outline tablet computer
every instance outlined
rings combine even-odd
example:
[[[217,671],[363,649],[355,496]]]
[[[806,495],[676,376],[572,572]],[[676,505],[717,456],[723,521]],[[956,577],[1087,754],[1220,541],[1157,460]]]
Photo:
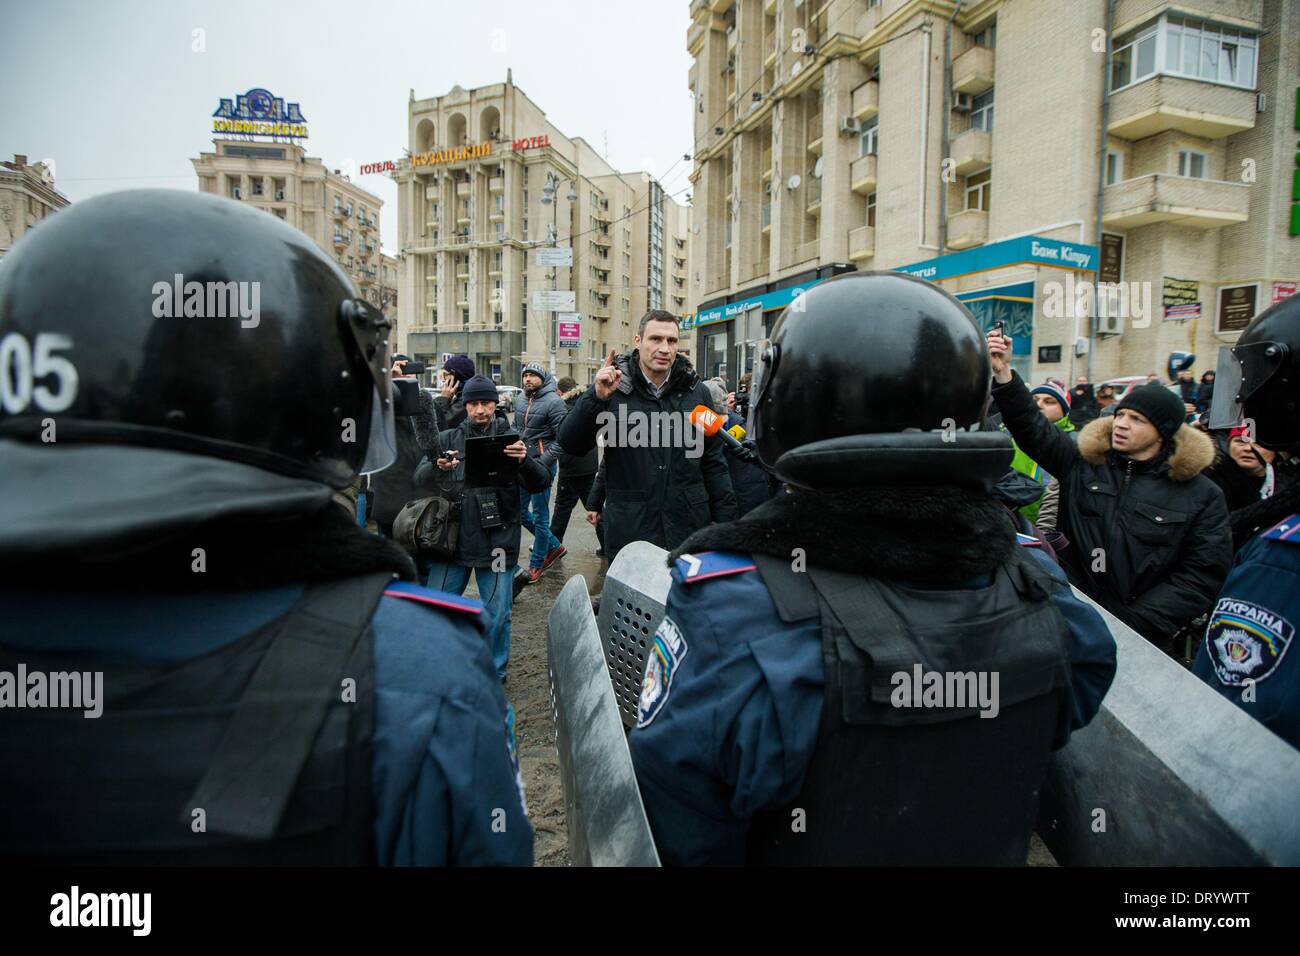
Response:
[[[471,437],[466,439],[465,462],[465,483],[470,486],[504,486],[515,484],[520,462],[506,455],[504,449],[520,440],[518,434],[508,433],[489,437]]]

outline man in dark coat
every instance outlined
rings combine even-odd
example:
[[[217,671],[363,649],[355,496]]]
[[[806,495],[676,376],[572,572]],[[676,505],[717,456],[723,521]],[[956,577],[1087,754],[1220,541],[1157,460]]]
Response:
[[[568,453],[580,455],[592,449],[602,428],[607,438],[605,454],[606,484],[601,518],[605,532],[605,549],[611,560],[626,543],[642,539],[671,550],[693,532],[713,522],[731,521],[737,517],[735,498],[721,441],[690,432],[689,416],[697,405],[710,406],[710,394],[687,359],[677,355],[678,321],[672,314],[656,309],[643,315],[632,351],[620,356],[611,351],[591,388],[577,402],[560,429],[559,441]]]
[[[599,465],[598,450],[594,447],[584,455],[571,455],[561,449],[558,456],[559,476],[551,530],[555,537],[561,544],[574,507],[580,500],[587,510],[592,510],[592,488]],[[564,377],[558,383],[558,389],[567,411],[571,411],[582,393],[572,378]],[[598,536],[602,534],[597,525]]]
[[[1184,424],[1185,411],[1179,396],[1157,382],[1132,389],[1116,407],[1115,416],[1099,418],[1084,428],[1076,443],[1044,420],[1020,377],[1009,367],[1010,339],[990,331],[988,340],[995,380],[992,395],[1015,442],[1060,481],[1060,508],[1057,527],[1071,544],[1060,555],[1071,581],[1113,614],[1166,651],[1176,633],[1208,608],[1231,567],[1232,553],[1227,507],[1220,489],[1201,472],[1213,462],[1216,450],[1208,436]]]
[[[566,551],[550,528],[550,495],[561,447],[556,440],[557,432],[569,409],[559,395],[555,379],[541,363],[533,362],[524,366],[521,379],[525,393],[516,401],[515,425],[525,445],[529,457],[537,461],[547,470],[549,478],[545,487],[538,492],[530,494],[521,490],[520,510],[522,525],[528,529],[533,538],[528,571],[529,583],[535,583],[543,572]]]
[[[434,562],[428,579],[437,589],[463,595],[472,570],[475,576],[480,598],[486,607],[489,643],[499,679],[506,679],[511,641],[512,580],[519,554],[521,531],[518,488],[533,493],[549,485],[549,472],[535,459],[527,456],[521,440],[506,448],[506,454],[520,462],[515,487],[469,487],[465,485],[465,450],[468,437],[491,437],[511,433],[509,422],[495,414],[498,394],[492,381],[481,375],[470,379],[463,388],[466,416],[459,427],[445,431],[439,437],[440,453],[435,461],[426,456],[416,473],[417,484],[460,501],[459,535],[453,562]]]

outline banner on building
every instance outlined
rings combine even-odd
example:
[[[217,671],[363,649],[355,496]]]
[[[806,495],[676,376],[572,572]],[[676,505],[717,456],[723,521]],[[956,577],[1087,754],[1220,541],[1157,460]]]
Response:
[[[573,263],[573,247],[538,248],[534,264],[539,267],[571,267]]]
[[[1198,317],[1202,314],[1202,307],[1201,302],[1197,302],[1174,305],[1166,305],[1164,308],[1164,318],[1168,320],[1183,320]]]
[[[1273,286],[1272,302],[1275,303],[1283,300],[1295,294],[1297,290],[1297,282],[1276,282]]]

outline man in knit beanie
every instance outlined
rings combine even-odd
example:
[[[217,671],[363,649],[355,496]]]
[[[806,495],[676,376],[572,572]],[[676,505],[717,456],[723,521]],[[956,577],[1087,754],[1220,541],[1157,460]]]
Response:
[[[1032,389],[1031,393],[1043,417],[1072,438],[1078,437],[1074,424],[1068,416],[1071,400],[1068,392],[1051,380]],[[1053,476],[1021,448],[1017,444],[1011,466],[1014,471],[1025,475],[1038,483],[1046,490]],[[1041,497],[1017,510],[1030,521],[1037,523],[1042,501]]]
[[[1116,407],[1116,414],[1088,423],[1075,440],[1047,420],[1035,401],[1055,402],[1050,395],[1033,396],[1010,365],[1011,341],[992,331],[987,338],[994,376],[992,396],[1016,445],[1060,481],[1059,529],[1070,544],[1058,554],[1072,582],[1115,616],[1169,653],[1173,651],[1173,636],[1210,607],[1229,570],[1233,556],[1227,509],[1221,490],[1201,472],[1213,462],[1216,450],[1208,436],[1184,424],[1185,412],[1180,396],[1158,383],[1132,389]]]

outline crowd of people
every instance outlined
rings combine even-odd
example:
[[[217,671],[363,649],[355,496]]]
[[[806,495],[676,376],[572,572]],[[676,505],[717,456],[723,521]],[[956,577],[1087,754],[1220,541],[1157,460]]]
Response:
[[[437,389],[420,387],[420,363],[388,352],[389,324],[306,237],[270,217],[214,196],[145,190],[80,202],[17,246],[0,271],[0,339],[68,349],[35,388],[9,389],[0,419],[0,497],[27,504],[0,527],[0,591],[7,610],[0,669],[103,669],[110,722],[57,720],[36,706],[6,714],[0,754],[17,772],[0,781],[0,847],[7,855],[148,862],[530,863],[533,851],[508,699],[512,605],[565,557],[568,523],[586,516],[609,562],[634,540],[667,550],[674,585],[650,652],[631,751],[659,853],[667,863],[1023,862],[1046,759],[1097,713],[1115,672],[1115,637],[1081,592],[1293,745],[1300,746],[1300,665],[1285,653],[1294,634],[1300,537],[1300,298],[1276,305],[1251,323],[1234,350],[1242,372],[1224,428],[1211,428],[1214,373],[1194,379],[1194,356],[1172,356],[1169,379],[1128,386],[1024,382],[1000,326],[983,334],[967,309],[941,289],[909,275],[857,272],[820,283],[783,315],[741,379],[703,378],[680,348],[679,319],[656,309],[643,315],[629,352],[611,352],[586,386],[528,362],[512,409],[466,354],[445,361]],[[200,273],[216,282],[259,281],[267,319],[259,330],[151,316],[152,277]],[[998,678],[991,699],[914,712],[890,690],[891,675],[934,670]],[[91,812],[87,788],[67,790],[65,757],[90,781],[130,780],[117,803]],[[102,247],[93,238],[127,222],[139,240]],[[791,807],[819,821],[809,837],[791,838]],[[202,381],[177,374],[197,347],[209,363]],[[77,284],[58,280],[68,262],[82,270]]]

